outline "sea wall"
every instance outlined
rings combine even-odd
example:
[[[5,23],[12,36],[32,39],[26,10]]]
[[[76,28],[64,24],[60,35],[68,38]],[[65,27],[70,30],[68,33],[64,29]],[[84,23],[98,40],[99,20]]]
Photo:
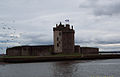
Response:
[[[80,53],[80,46],[79,45],[75,45],[75,49],[74,47],[75,51],[74,49],[75,53]]]
[[[76,56],[49,56],[37,57],[39,56],[35,57],[36,56],[30,57],[17,57],[16,58],[14,57],[9,58],[11,57],[8,58],[4,58],[4,61],[2,62],[13,63],[20,63],[33,62],[42,62],[55,61],[60,61],[71,60],[69,61],[74,60],[91,60],[104,59],[120,59],[120,55],[118,54],[113,54],[111,55],[90,55]]]
[[[52,45],[42,45],[38,46],[20,46],[9,48],[6,50],[6,55],[9,56],[47,56],[52,55],[53,52],[54,54],[54,46]],[[85,54],[99,54],[99,49],[98,48],[86,47],[80,47],[79,45],[75,45],[74,48],[74,50],[75,48],[74,53]]]
[[[51,55],[51,54],[54,50],[53,45],[43,45],[39,46],[21,46],[9,48],[6,50],[6,55],[9,56],[45,56],[48,55],[46,56],[50,55]]]
[[[0,62],[3,62],[3,58],[0,58]]]
[[[99,48],[87,47],[80,47],[80,53],[83,54],[99,54]]]

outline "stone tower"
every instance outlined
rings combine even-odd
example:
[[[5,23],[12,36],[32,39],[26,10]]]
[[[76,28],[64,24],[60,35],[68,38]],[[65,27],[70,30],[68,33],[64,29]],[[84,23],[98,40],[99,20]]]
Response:
[[[74,35],[75,31],[73,29],[73,25],[71,29],[69,24],[64,25],[60,22],[59,26],[58,24],[55,25],[57,26],[53,28],[54,34],[54,53],[64,53],[69,54],[70,53],[74,53]]]

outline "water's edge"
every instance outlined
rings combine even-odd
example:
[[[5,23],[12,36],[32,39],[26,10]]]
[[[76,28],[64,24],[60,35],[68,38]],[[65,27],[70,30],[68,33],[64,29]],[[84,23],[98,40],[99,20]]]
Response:
[[[113,55],[110,54],[108,55],[91,55],[77,56],[51,56],[37,57],[30,57],[32,58],[27,57],[23,58],[25,57],[18,57],[14,58],[16,57],[4,58],[0,58],[0,62],[14,63],[20,63],[33,62],[44,62],[55,61],[59,61],[72,60],[91,60],[104,59],[119,59],[120,58],[120,54],[111,54]]]

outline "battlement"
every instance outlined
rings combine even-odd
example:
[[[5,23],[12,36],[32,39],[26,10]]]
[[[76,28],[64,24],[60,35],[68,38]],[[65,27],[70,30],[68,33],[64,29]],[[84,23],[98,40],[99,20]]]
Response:
[[[53,31],[57,31],[70,32],[76,32],[73,30],[73,26],[68,25],[70,24],[65,24],[65,25],[60,22],[59,26],[58,24],[55,25],[57,26],[53,28]]]

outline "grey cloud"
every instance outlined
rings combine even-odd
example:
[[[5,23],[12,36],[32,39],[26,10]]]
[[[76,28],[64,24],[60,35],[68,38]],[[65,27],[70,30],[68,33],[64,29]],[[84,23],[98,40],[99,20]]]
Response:
[[[11,45],[9,46],[24,45],[32,45],[49,44],[53,44],[53,34],[52,30],[53,26],[61,21],[64,23],[66,23],[63,21],[67,18],[71,20],[70,21],[69,23],[74,26],[75,32],[75,34],[76,44],[85,45],[85,46],[89,45],[90,46],[96,46],[100,48],[101,49],[108,49],[110,48],[106,46],[105,48],[99,45],[100,44],[104,45],[111,44],[115,44],[120,43],[119,41],[120,37],[119,35],[120,33],[120,26],[119,28],[120,23],[119,21],[120,15],[115,15],[120,13],[120,11],[118,10],[120,2],[119,0],[52,0],[48,2],[48,0],[22,0],[18,1],[14,0],[10,1],[5,0],[0,2],[0,11],[1,9],[0,16],[0,20],[1,24],[2,22],[9,24],[7,25],[12,25],[16,28],[16,32],[17,34],[22,33],[19,39],[18,37],[14,42],[9,41],[11,42]],[[1,37],[5,37],[3,38],[9,39],[9,36],[6,36],[1,34],[0,38]],[[15,21],[15,23],[11,23],[14,19]],[[6,33],[5,32],[0,30],[0,32]],[[17,44],[17,42],[22,42],[19,44]],[[78,8],[78,7],[80,3],[80,8]],[[116,49],[116,46],[112,46],[115,47]]]
[[[31,33],[30,33],[22,35],[21,37],[23,40],[23,42],[21,43],[26,44],[30,45],[28,44],[33,45],[47,44],[52,44],[53,43],[52,38],[52,36],[47,35],[49,34],[42,33],[44,34],[38,33],[33,33],[35,32]]]
[[[120,44],[120,40],[113,40],[109,41],[111,40],[106,41],[102,41],[100,40],[95,43],[102,44]]]
[[[105,46],[99,45],[100,49],[100,51],[120,51],[120,46]]]
[[[99,39],[100,40],[87,40],[87,41],[84,39],[79,40],[81,41],[76,41],[76,43],[83,44],[88,44],[92,43],[96,44],[100,44],[104,45],[105,43],[105,45],[110,44],[120,44],[120,40],[106,40],[108,41],[105,40],[103,41]]]
[[[90,10],[92,10],[94,14],[99,16],[100,15],[113,15],[120,14],[120,9],[119,11],[120,5],[120,1],[118,0],[86,0],[86,3],[82,4],[80,4],[80,8],[92,9]]]
[[[76,35],[76,44],[78,44],[82,46],[92,46],[100,48],[100,50],[104,48],[105,49],[107,49],[108,48],[109,50],[109,45],[107,48],[107,45],[111,44],[112,46],[116,48],[116,46],[113,45],[120,44],[120,37],[119,33],[111,33],[108,31],[104,31],[90,30],[89,31],[87,30],[84,31],[79,31]],[[106,47],[105,48],[102,46],[100,45],[106,45]],[[117,50],[119,48],[115,49]]]

